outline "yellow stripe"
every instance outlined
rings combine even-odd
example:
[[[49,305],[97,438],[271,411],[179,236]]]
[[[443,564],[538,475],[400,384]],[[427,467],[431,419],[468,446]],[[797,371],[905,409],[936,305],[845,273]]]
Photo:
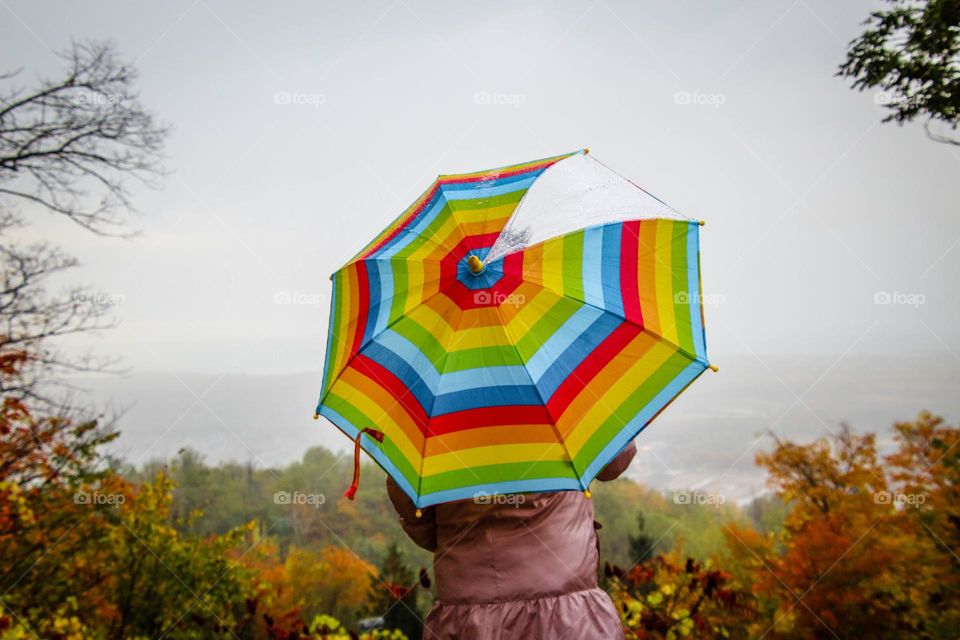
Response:
[[[400,404],[379,385],[349,367],[334,386],[332,393],[341,397],[365,413],[385,435],[400,451],[411,465],[418,469],[421,460],[420,447],[422,443],[411,442],[410,435],[420,435],[419,429]],[[398,417],[406,423],[406,428],[402,427],[398,421]],[[379,409],[380,415],[376,415],[375,409]]]
[[[650,348],[645,355],[634,363],[625,374],[605,390],[595,389],[597,393],[601,394],[564,439],[571,456],[575,457],[582,447],[605,420],[616,412],[620,405],[677,350],[658,340]],[[622,416],[624,424],[634,416]],[[648,336],[647,340],[655,339]]]
[[[656,237],[656,252],[655,273],[657,308],[659,316],[661,336],[675,344],[679,344],[678,332],[674,316],[674,309],[672,275],[672,250],[673,228],[671,223],[658,221]]]
[[[657,223],[653,221],[643,221],[640,225],[638,256],[638,290],[645,329],[658,335],[660,334],[660,322],[657,310],[655,273],[655,266],[657,258],[655,252]]]
[[[542,268],[542,279],[544,286],[553,290],[558,293],[564,293],[563,282],[563,241],[561,237],[560,239],[551,240],[544,242]]]
[[[425,458],[423,464],[423,476],[481,466],[515,462],[556,461],[564,461],[569,460],[562,444],[555,443],[508,444],[480,447],[433,455]]]

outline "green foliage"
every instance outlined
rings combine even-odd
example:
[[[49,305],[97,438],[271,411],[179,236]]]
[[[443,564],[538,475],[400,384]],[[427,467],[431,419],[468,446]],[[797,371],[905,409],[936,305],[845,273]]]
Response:
[[[880,88],[888,92],[884,103],[889,115],[884,119],[904,123],[920,116],[945,124],[954,135],[960,119],[960,2],[956,0],[887,0],[889,8],[873,12],[865,23],[869,26],[862,35],[850,44],[847,60],[840,67],[839,75],[853,79],[853,87],[859,89]],[[960,144],[960,140],[931,133],[939,141]]]

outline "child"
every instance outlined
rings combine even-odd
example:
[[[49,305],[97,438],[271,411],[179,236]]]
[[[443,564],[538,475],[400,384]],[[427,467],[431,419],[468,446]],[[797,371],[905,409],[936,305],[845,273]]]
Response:
[[[437,599],[425,622],[424,640],[513,638],[563,640],[624,638],[619,616],[606,592],[597,587],[596,571],[600,557],[593,502],[578,491],[517,494],[501,500],[465,500],[423,508],[420,519],[410,498],[388,477],[387,490],[405,531],[416,544],[434,553]],[[598,480],[609,481],[621,476],[635,455],[636,445],[632,442],[597,475]]]

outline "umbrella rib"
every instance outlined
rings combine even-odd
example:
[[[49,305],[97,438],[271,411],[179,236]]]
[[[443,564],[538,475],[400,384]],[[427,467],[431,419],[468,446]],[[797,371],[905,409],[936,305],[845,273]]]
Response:
[[[424,436],[423,446],[421,452],[420,471],[418,477],[418,484],[417,491],[418,497],[422,495],[422,488],[423,472],[426,454],[426,444],[430,429],[430,422],[437,395],[439,394],[439,385],[438,388],[434,391],[430,407],[426,414],[427,426],[428,434]],[[443,373],[447,359],[450,352],[444,345],[444,353],[438,373],[439,379],[442,379]],[[459,330],[459,321],[462,317],[463,313],[461,308],[457,323],[457,328],[452,330],[453,335]],[[445,291],[446,287],[440,287],[435,295]]]
[[[706,365],[710,364],[706,360],[702,359],[661,335],[649,330],[644,326],[612,310],[606,309],[576,297],[561,292],[541,282],[535,282],[523,279],[523,282],[539,287],[552,293],[560,297],[567,298],[574,300],[592,308],[596,309],[602,313],[612,315],[638,328],[644,333],[657,339],[693,361],[701,362]]]
[[[509,334],[506,321],[498,306],[494,306],[495,311],[501,320],[501,325],[515,351],[520,362],[523,363],[523,368],[528,377],[550,420],[550,424],[556,435],[558,443],[561,444],[573,470],[578,476],[578,481],[583,489],[583,483],[566,443],[562,437],[556,424],[556,420],[550,413],[547,403],[526,367],[526,364],[520,354],[515,340]]]
[[[390,329],[407,315],[444,291],[445,287],[441,287],[436,291],[425,298],[385,326],[383,330],[372,335],[369,340],[360,346],[355,353],[351,354],[339,371],[337,373],[321,398],[319,404],[323,404],[326,398],[339,378],[341,373],[346,370],[363,350],[378,337]],[[428,282],[440,281],[442,279],[439,278]]]

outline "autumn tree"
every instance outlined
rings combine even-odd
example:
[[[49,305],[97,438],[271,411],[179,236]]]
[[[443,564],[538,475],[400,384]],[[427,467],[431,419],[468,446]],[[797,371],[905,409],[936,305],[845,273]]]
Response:
[[[957,438],[922,416],[918,423],[899,427],[900,449],[884,461],[879,458],[874,434],[856,435],[846,428],[831,437],[804,444],[776,440],[774,450],[759,455],[757,461],[768,470],[771,487],[789,508],[780,537],[732,526],[727,528],[730,548],[737,562],[750,569],[761,608],[770,618],[756,633],[769,638],[833,638],[840,637],[903,638],[953,638],[944,621],[956,617],[956,604],[946,604],[949,587],[942,586],[947,575],[956,576],[956,566],[944,562],[945,549],[938,552],[936,539],[924,530],[924,518],[949,525],[949,510],[938,516],[918,509],[936,483],[949,484],[949,476],[934,480],[950,465],[940,465],[932,453],[944,439]],[[912,466],[921,454],[928,462],[919,473]]]

